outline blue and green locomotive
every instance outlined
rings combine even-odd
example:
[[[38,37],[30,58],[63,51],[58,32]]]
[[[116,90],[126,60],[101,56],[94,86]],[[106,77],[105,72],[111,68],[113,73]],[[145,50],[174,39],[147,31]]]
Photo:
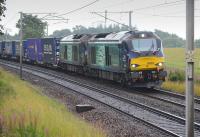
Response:
[[[137,87],[155,87],[161,85],[165,78],[167,74],[164,70],[164,55],[163,50],[162,43],[159,37],[152,32],[140,31],[127,31],[125,32],[113,33],[109,33],[90,35],[85,34],[79,35],[73,35],[63,38],[60,42],[60,57],[59,66],[69,71],[80,73],[91,76],[100,78],[119,82],[125,84]]]

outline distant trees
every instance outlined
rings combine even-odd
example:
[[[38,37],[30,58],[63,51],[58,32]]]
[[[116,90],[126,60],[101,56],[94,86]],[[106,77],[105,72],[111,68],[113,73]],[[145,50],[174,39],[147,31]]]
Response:
[[[112,32],[127,31],[128,29],[128,27],[124,26],[114,25],[110,25],[105,29],[102,24],[95,27],[85,27],[81,25],[78,25],[73,28],[71,29],[73,30],[68,29],[58,30],[54,31],[51,37],[62,37],[67,36],[71,34],[84,34],[82,33],[89,34],[101,33]],[[39,37],[43,37],[45,34],[45,29],[47,24],[43,22],[36,16],[28,15],[24,14],[23,16],[24,16],[22,21],[23,23],[23,29],[24,39],[28,38]],[[167,32],[166,32],[156,29],[155,32],[162,40],[163,41],[163,45],[165,48],[184,47],[185,47],[185,40],[181,38],[175,34],[171,34]],[[19,38],[18,34],[14,35],[15,36],[8,35],[8,39],[12,40],[19,39]],[[198,48],[200,48],[200,39],[199,39],[195,41],[195,46]],[[16,25],[18,29],[19,28],[20,28],[19,20]],[[6,36],[0,36],[0,40],[4,40],[5,39],[4,37]]]
[[[10,40],[19,40],[19,35],[18,34],[12,35],[8,34],[6,35],[1,35],[0,37],[0,41],[7,40],[5,39]],[[7,37],[7,38],[6,39],[6,37]]]
[[[128,27],[121,27],[118,25],[110,25],[105,29],[102,24],[100,25],[99,25],[96,27],[89,27],[87,28],[83,26],[79,25],[80,26],[75,26],[73,29],[73,33],[79,33],[77,34],[82,33],[105,33],[112,32],[127,31],[128,29]]]
[[[2,17],[1,19],[2,16],[5,17],[4,12],[6,10],[5,3],[6,0],[0,0],[0,21],[2,21]],[[0,24],[0,35],[4,34],[3,33],[3,26],[4,25]]]
[[[127,31],[128,29],[128,27],[121,27],[118,25],[109,25],[106,29],[102,26],[104,25],[99,25],[96,27],[88,27],[88,28],[81,25],[79,25],[75,26],[73,29],[72,27],[72,31],[68,29],[58,30],[54,31],[52,35],[50,36],[57,37],[61,37],[66,36],[70,34],[81,34],[85,33],[86,34],[90,34],[101,33],[112,32]]]
[[[168,48],[173,47],[184,47],[185,45],[185,40],[181,38],[174,34],[171,34],[167,32],[162,32],[164,31],[158,30],[156,28],[155,33],[162,39],[163,43],[163,46]]]
[[[183,39],[174,34],[171,34],[167,32],[164,32],[160,30],[155,30],[155,33],[161,38],[163,42],[163,46],[166,48],[181,47],[185,47],[185,45],[186,41]],[[195,40],[195,44],[194,42],[196,48],[200,48],[200,39]]]
[[[52,36],[57,37],[66,36],[73,33],[74,34],[80,34],[84,33],[88,34],[95,33],[115,32],[123,31],[127,31],[128,29],[128,27],[121,27],[118,25],[111,25],[106,28],[106,29],[102,26],[104,25],[100,25],[96,27],[88,27],[88,28],[81,25],[77,25],[79,26],[75,26],[71,31],[68,29],[61,30],[59,31],[55,31]],[[171,33],[161,31],[156,29],[155,32],[162,40],[163,42],[163,46],[166,47],[184,47],[185,45],[185,40],[181,38],[174,34],[169,34]]]
[[[22,23],[23,39],[32,38],[37,38],[44,37],[45,35],[45,29],[47,25],[45,22],[43,22],[36,16],[31,15],[23,14]],[[20,29],[20,18],[16,24],[16,27]]]
[[[69,29],[65,29],[61,30],[58,30],[54,31],[52,35],[50,36],[56,37],[60,37],[58,38],[62,37],[72,34],[71,30]]]

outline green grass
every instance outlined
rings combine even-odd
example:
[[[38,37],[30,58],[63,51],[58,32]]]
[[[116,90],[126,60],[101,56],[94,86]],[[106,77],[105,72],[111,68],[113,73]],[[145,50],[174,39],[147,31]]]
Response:
[[[166,67],[170,69],[177,69],[184,70],[185,68],[185,49],[183,48],[165,48],[164,51],[165,55]],[[196,48],[195,51],[195,72],[196,74],[200,74],[200,48]]]
[[[181,82],[177,81],[176,82],[174,81],[170,81],[169,80],[165,81],[162,85],[162,88],[167,90],[174,91],[179,92],[177,93],[185,94],[185,82]],[[194,92],[194,93],[196,96],[200,96],[200,83],[195,83]]]
[[[28,83],[24,81],[19,80],[19,78],[8,73],[0,69],[0,75],[1,79],[0,86],[0,90],[2,94],[1,98],[4,98],[3,103],[1,99],[0,102],[2,102],[0,108],[0,136],[11,137],[104,137],[107,135],[102,131],[100,126],[92,125],[75,116],[67,110],[64,105],[43,95],[38,88],[34,87]],[[13,94],[8,95],[6,91],[12,91]]]
[[[162,88],[169,90],[170,90],[184,94],[185,92],[185,82],[181,80],[169,81],[173,79],[171,78],[169,78],[169,72],[180,72],[182,78],[185,78],[185,58],[185,49],[183,48],[165,48],[164,51],[165,55],[165,59],[166,69],[168,72],[168,76],[167,81],[163,83]],[[195,51],[195,79],[196,79],[199,81],[200,81],[200,48],[196,48]],[[196,96],[200,96],[200,82],[197,82],[196,80],[195,84],[195,94]]]

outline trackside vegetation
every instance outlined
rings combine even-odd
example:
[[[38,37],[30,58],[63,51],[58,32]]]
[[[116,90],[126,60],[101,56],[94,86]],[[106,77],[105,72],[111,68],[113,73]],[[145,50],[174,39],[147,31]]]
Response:
[[[183,48],[165,48],[164,51],[166,59],[166,68],[168,72],[168,76],[166,81],[163,83],[162,88],[173,91],[176,91],[183,94],[185,93],[185,56],[184,58],[185,53],[185,49]],[[200,96],[200,49],[196,48],[195,51],[195,89],[195,94],[196,96]]]
[[[167,80],[163,83],[162,88],[169,90],[178,92],[182,94],[186,93],[185,92],[185,72],[183,70],[173,69],[175,70],[170,70],[168,71],[168,75]],[[200,96],[200,81],[198,80],[196,80],[195,83],[194,91],[196,96]]]
[[[166,66],[168,69],[174,69],[172,70],[176,69],[184,71],[185,69],[185,49],[183,48],[165,48],[164,51],[165,56]],[[195,56],[194,54],[195,62],[195,74],[200,74],[200,48],[196,48],[195,51]]]
[[[16,76],[12,75],[0,68],[0,137],[105,137],[106,133],[102,131],[100,127],[96,126],[92,126],[87,123],[81,119],[75,116],[67,110],[65,106],[55,100],[49,98],[41,93],[39,89],[35,87],[24,81],[22,81]]]

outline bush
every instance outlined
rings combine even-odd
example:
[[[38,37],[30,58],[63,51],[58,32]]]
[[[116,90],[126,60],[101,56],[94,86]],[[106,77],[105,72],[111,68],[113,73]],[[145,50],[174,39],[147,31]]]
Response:
[[[171,81],[181,81],[179,82],[185,81],[185,75],[184,71],[181,71],[177,70],[175,71],[170,71],[169,73],[168,80]]]

